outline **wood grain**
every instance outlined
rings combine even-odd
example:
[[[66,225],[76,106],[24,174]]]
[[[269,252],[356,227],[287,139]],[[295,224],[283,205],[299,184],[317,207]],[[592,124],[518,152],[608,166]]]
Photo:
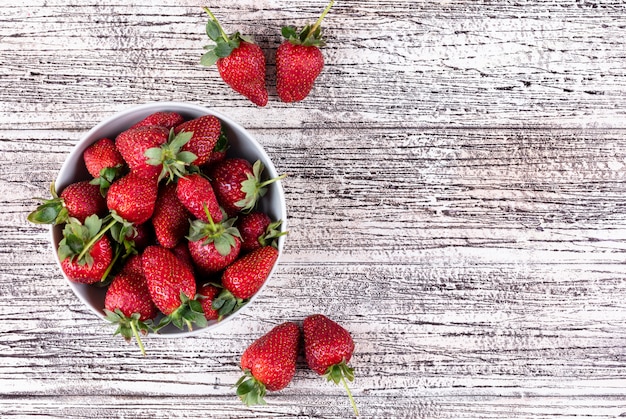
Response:
[[[213,69],[199,67],[198,60],[206,40],[200,1],[156,6],[147,0],[85,2],[4,0],[0,6],[0,366],[0,416],[72,418],[295,417],[348,418],[352,411],[343,391],[307,369],[302,358],[291,386],[267,397],[268,405],[247,409],[234,395],[241,353],[256,338],[283,321],[300,321],[314,312],[326,313],[350,330],[358,348],[352,361],[357,377],[351,387],[363,417],[517,418],[626,416],[626,282],[624,272],[626,245],[626,132],[624,122],[626,103],[623,36],[625,5],[621,2],[338,1],[325,21],[329,41],[324,50],[327,64],[311,96],[298,104],[282,104],[276,99],[273,60],[280,25],[315,20],[325,2],[249,1],[209,5],[229,31],[239,29],[254,36],[267,52],[271,104],[260,110],[228,89]],[[289,234],[277,272],[262,294],[239,318],[210,333],[182,339],[146,337],[147,357],[112,334],[113,329],[80,304],[60,275],[46,229],[29,224],[25,215],[36,207],[35,197],[45,196],[67,154],[86,131],[105,118],[136,103],[175,100],[210,106],[242,123],[264,147],[285,179]]]

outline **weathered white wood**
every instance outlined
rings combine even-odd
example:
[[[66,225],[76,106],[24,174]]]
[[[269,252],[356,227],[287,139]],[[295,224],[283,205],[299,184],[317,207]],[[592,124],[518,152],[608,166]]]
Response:
[[[352,362],[357,378],[351,386],[363,417],[614,417],[626,415],[626,283],[624,279],[626,240],[626,131],[623,119],[626,102],[623,32],[624,2],[338,1],[325,21],[329,42],[324,52],[328,62],[311,96],[299,104],[280,104],[275,97],[272,60],[280,25],[314,20],[326,2],[249,1],[209,5],[227,28],[252,33],[267,52],[271,103],[259,110],[224,86],[215,70],[199,67],[205,18],[197,1],[155,6],[152,1],[24,2],[5,0],[0,5],[0,329],[0,417],[347,417],[352,412],[343,391],[307,370],[303,358],[291,386],[267,397],[268,406],[245,408],[233,393],[241,354],[252,341],[278,323],[322,311],[347,326],[358,346]],[[280,172],[284,172],[290,231],[277,273],[258,300],[239,318],[208,334],[182,339],[146,337],[146,358],[81,305],[63,281],[52,256],[47,229],[30,225],[24,217],[37,205],[34,197],[45,196],[65,157],[82,134],[99,121],[136,103],[174,99],[211,106],[244,124],[264,146]]]

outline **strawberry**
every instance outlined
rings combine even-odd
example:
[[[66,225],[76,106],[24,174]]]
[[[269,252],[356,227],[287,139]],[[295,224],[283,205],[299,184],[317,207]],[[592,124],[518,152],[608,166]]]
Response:
[[[173,254],[192,271],[194,271],[195,267],[193,264],[193,260],[189,251],[188,244],[186,240],[181,240],[176,246],[170,249]]]
[[[105,296],[105,311],[106,319],[119,326],[114,334],[120,334],[128,341],[134,336],[143,355],[145,355],[145,350],[138,333],[147,334],[149,330],[148,324],[145,321],[154,319],[158,312],[156,307],[152,301],[146,283],[145,278],[142,273],[132,273],[127,271],[123,271],[115,276],[108,289]]]
[[[319,47],[323,45],[321,26],[322,21],[334,3],[332,0],[314,25],[307,25],[299,34],[295,28],[290,26],[282,28],[282,34],[286,39],[278,48],[276,52],[276,87],[279,98],[284,102],[291,102],[300,101],[307,97],[324,66],[324,59]]]
[[[180,261],[169,249],[156,245],[146,247],[142,255],[142,266],[151,298],[159,310],[167,316],[158,324],[158,330],[171,322],[178,328],[183,329],[185,324],[190,331],[194,323],[202,327],[206,325],[206,319],[200,302],[194,300],[196,292],[196,284],[193,272],[185,263]]]
[[[175,127],[174,131],[177,135],[181,132],[188,132],[193,134],[188,142],[181,149],[193,153],[197,158],[190,163],[200,166],[208,162],[212,156],[213,151],[221,134],[221,123],[219,119],[212,115],[205,115],[195,119],[187,121]]]
[[[146,151],[152,148],[157,148],[166,143],[169,138],[169,130],[163,127],[151,125],[149,126],[142,126],[124,131],[116,137],[115,144],[118,150],[128,165],[131,171],[141,177],[148,179],[156,179],[162,171],[162,167],[158,165],[149,164],[145,155]]]
[[[249,212],[253,209],[260,198],[266,194],[268,185],[285,177],[284,175],[264,181],[261,180],[261,174],[264,169],[263,165],[259,159],[253,164],[242,158],[227,158],[213,167],[209,173],[214,191],[220,204],[229,216],[233,216],[239,212]]]
[[[275,327],[252,343],[244,352],[241,358],[241,367],[245,375],[236,383],[238,396],[248,406],[260,404],[266,404],[264,398],[266,390],[277,391],[286,387],[291,381],[295,373],[300,341],[300,329],[295,323],[285,322]]]
[[[121,272],[133,275],[137,275],[144,276],[142,263],[141,254],[133,254],[126,259],[121,268]]]
[[[354,342],[349,332],[336,322],[321,314],[316,314],[305,318],[303,323],[305,354],[308,366],[319,375],[324,375],[328,381],[332,381],[338,384],[342,382],[347,392],[355,413],[358,417],[358,409],[345,380],[353,381],[354,377],[353,369],[347,365],[351,358],[354,350]]]
[[[222,270],[233,262],[239,254],[241,246],[241,237],[237,228],[233,226],[236,220],[232,218],[215,224],[207,210],[208,223],[201,220],[193,220],[189,229],[188,246],[190,253],[196,267],[201,274],[211,274]]]
[[[206,27],[206,32],[210,39],[215,42],[214,46],[205,47],[208,51],[202,56],[201,64],[207,66],[217,65],[220,76],[232,89],[241,94],[260,107],[265,106],[268,101],[268,93],[265,83],[265,57],[260,47],[249,38],[241,35],[237,32],[229,36],[223,29],[211,11],[207,7],[203,8],[210,17]]]
[[[156,179],[146,179],[132,172],[117,180],[111,185],[107,194],[106,202],[109,210],[114,211],[117,215],[130,223],[137,225],[148,221],[153,214],[158,193],[158,185]]]
[[[179,201],[176,192],[176,186],[174,183],[165,185],[160,188],[159,194],[151,221],[154,229],[157,242],[162,246],[168,248],[173,248],[185,235],[189,229],[189,223],[188,219],[190,216],[183,204]]]
[[[149,245],[154,243],[154,232],[152,227],[150,223],[146,222],[135,226],[129,230],[124,238],[127,241],[132,242],[132,246],[135,251],[140,251],[144,249]]]
[[[82,223],[89,216],[94,214],[101,216],[107,213],[106,203],[100,192],[100,187],[90,184],[89,181],[80,181],[68,185],[58,196],[52,183],[50,190],[53,199],[41,199],[42,203],[32,212],[28,215],[27,219],[31,222],[38,224],[61,224],[66,222],[70,217],[75,218]]]
[[[172,128],[168,137],[168,141],[157,147],[152,147],[145,151],[144,155],[147,159],[145,163],[161,169],[157,178],[158,182],[167,177],[169,183],[187,174],[191,169],[191,163],[198,159],[194,153],[183,150],[192,137],[194,133],[181,131],[178,135]]]
[[[215,286],[210,284],[206,284],[198,290],[199,300],[202,305],[206,320],[217,320],[219,317],[218,311],[212,308],[212,302],[219,292],[219,289]]]
[[[80,223],[75,218],[65,224],[63,232],[63,239],[59,242],[58,253],[62,269],[66,275],[72,282],[92,284],[105,279],[113,260],[113,250],[108,236],[101,234],[102,226],[102,220],[95,215],[86,218],[84,223]]]
[[[88,147],[83,153],[83,159],[86,167],[91,176],[94,178],[90,183],[100,186],[101,192],[105,195],[106,191],[114,179],[118,177],[125,166],[125,161],[117,149],[114,141],[108,138],[102,138]]]
[[[207,222],[209,221],[205,209],[207,209],[212,218],[213,222],[218,223],[222,221],[223,217],[222,212],[210,181],[200,174],[192,174],[178,179],[176,192],[179,200],[193,216]]]
[[[207,160],[203,165],[203,167],[208,167],[213,164],[220,162],[226,158],[226,153],[229,147],[228,139],[223,130],[222,130],[220,135],[212,151]]]
[[[224,316],[233,312],[238,309],[259,290],[269,275],[274,265],[278,258],[278,250],[271,246],[264,246],[249,253],[241,257],[227,267],[222,275],[222,285],[224,288],[213,302],[213,308],[219,310],[220,315]]]
[[[245,214],[238,219],[236,226],[240,233],[242,242],[241,246],[241,250],[247,252],[251,251],[263,246],[270,245],[276,245],[277,238],[288,233],[285,231],[280,231],[280,227],[282,220],[272,222],[269,216],[262,212],[254,211],[248,214]]]
[[[142,126],[159,126],[167,128],[168,130],[184,122],[183,116],[175,112],[155,112],[137,123],[130,128],[136,128]]]

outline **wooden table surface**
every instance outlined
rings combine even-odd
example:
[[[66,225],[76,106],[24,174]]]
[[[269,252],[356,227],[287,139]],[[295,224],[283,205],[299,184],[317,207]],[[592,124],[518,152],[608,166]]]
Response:
[[[275,325],[323,312],[346,327],[356,341],[354,395],[363,417],[513,418],[626,416],[626,5],[622,0],[590,1],[338,1],[324,21],[328,44],[323,50],[327,63],[310,96],[300,103],[282,104],[275,93],[274,58],[282,25],[314,22],[326,1],[272,0],[207,3],[228,30],[252,34],[267,55],[270,104],[260,109],[225,86],[215,69],[198,65],[205,43],[203,2],[186,0],[157,4],[151,0],[45,1],[3,0],[0,6],[0,138],[0,416],[76,418],[349,417],[352,411],[343,391],[300,365],[289,387],[267,396],[268,406],[246,408],[231,388],[240,374],[238,363],[244,348]],[[265,148],[279,172],[289,173],[283,184],[287,198],[289,234],[276,274],[253,305],[237,319],[210,333],[179,339],[146,337],[147,357],[112,334],[112,329],[81,304],[64,281],[54,259],[47,228],[29,224],[26,219],[81,136],[101,120],[134,105],[158,101],[178,101],[207,106],[230,116],[249,130]]]

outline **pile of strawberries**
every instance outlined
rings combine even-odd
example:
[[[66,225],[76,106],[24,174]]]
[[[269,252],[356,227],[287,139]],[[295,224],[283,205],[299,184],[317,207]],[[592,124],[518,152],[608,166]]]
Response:
[[[262,50],[252,39],[237,32],[230,35],[226,33],[213,13],[207,7],[203,8],[210,18],[206,26],[207,36],[216,44],[205,46],[206,51],[201,59],[201,64],[208,66],[216,64],[221,78],[234,90],[247,98],[255,104],[262,107],[268,103],[268,92],[265,81],[266,69],[265,57]],[[307,25],[299,32],[292,26],[283,27],[281,33],[285,39],[276,51],[276,89],[280,100],[284,102],[294,102],[303,100],[307,97],[324,66],[324,59],[319,47],[325,44],[322,35],[321,23],[335,1],[331,0],[317,21],[311,25]]]
[[[242,307],[263,285],[278,257],[277,239],[287,232],[281,231],[281,220],[273,220],[256,206],[270,184],[284,176],[262,181],[263,164],[259,161],[252,163],[242,158],[226,156],[228,140],[217,117],[208,114],[188,121],[176,112],[156,112],[116,136],[115,140],[103,137],[84,150],[83,159],[91,178],[71,183],[58,195],[52,186],[53,198],[45,200],[28,217],[30,222],[63,225],[63,237],[57,246],[62,269],[70,281],[107,287],[104,311],[107,319],[118,325],[117,332],[129,340],[133,335],[144,352],[139,333],[156,332],[171,323],[181,329],[206,326],[209,320],[219,320]]]

